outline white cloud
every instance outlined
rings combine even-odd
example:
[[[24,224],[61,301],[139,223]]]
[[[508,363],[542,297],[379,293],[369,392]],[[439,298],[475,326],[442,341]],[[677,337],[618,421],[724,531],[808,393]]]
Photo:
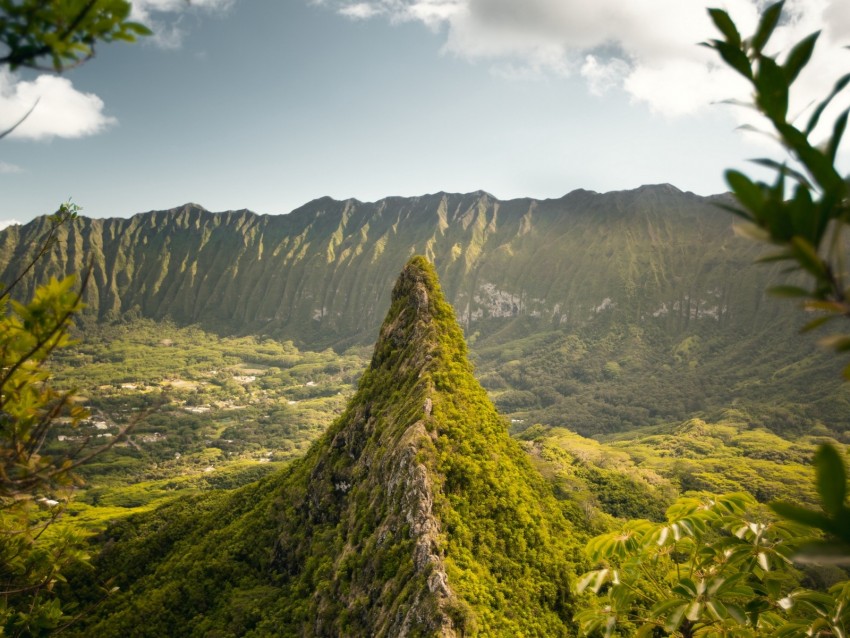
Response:
[[[0,174],[15,174],[23,172],[23,169],[19,166],[6,162],[0,161]]]
[[[13,219],[10,219],[6,220],[0,220],[0,230],[2,230],[10,226],[17,225],[21,225],[21,222],[17,220]]]
[[[184,32],[181,24],[182,14],[188,11],[220,12],[229,9],[236,0],[133,0],[131,18],[146,25],[154,32],[153,41],[158,45],[164,48],[178,48],[182,43]]]
[[[347,4],[339,9],[339,13],[353,19],[367,19],[375,16],[381,13],[381,8],[375,4],[363,2],[352,4]]]
[[[824,22],[826,26],[825,33],[830,39],[839,44],[843,41],[845,45],[850,38],[850,4],[843,0],[832,0],[824,10]]]
[[[611,58],[607,60],[601,60],[594,55],[588,54],[581,68],[580,73],[587,81],[590,92],[595,95],[601,95],[614,87],[622,85],[624,78],[629,74],[630,66],[625,60],[618,58]]]
[[[748,99],[747,84],[721,63],[716,53],[696,44],[718,35],[706,11],[705,3],[696,0],[439,0],[321,0],[346,16],[360,19],[383,16],[394,22],[418,22],[445,34],[444,51],[473,60],[490,61],[498,75],[521,78],[543,74],[580,75],[586,79],[590,91],[599,94],[620,86],[634,101],[666,116],[688,115],[726,98]],[[810,96],[825,95],[834,80],[850,66],[850,53],[841,47],[850,43],[850,4],[845,0],[786,0],[786,16],[772,41],[777,52],[787,51],[792,44],[817,29],[826,29],[806,76],[801,78],[798,93]],[[743,35],[751,34],[757,22],[762,0],[717,0],[715,4],[731,13]],[[806,104],[804,96],[793,108],[802,109]]]
[[[191,8],[205,10],[211,10],[218,11],[228,9],[236,0],[133,0],[132,5],[132,18],[138,20],[143,20],[149,18],[152,13],[178,13]]]
[[[35,105],[31,113],[8,137],[12,138],[41,140],[55,137],[77,138],[98,133],[116,122],[115,118],[105,115],[103,101],[95,94],[79,92],[67,78],[43,74],[30,81],[24,81],[3,69],[0,73],[0,130],[5,130],[12,126]]]

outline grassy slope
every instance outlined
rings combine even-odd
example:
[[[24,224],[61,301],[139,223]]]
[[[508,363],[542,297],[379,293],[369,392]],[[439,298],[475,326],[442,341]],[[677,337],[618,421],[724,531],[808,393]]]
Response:
[[[428,264],[418,259],[403,274],[372,361],[346,411],[303,459],[265,480],[232,493],[177,501],[149,515],[133,518],[111,529],[106,550],[98,560],[100,569],[113,575],[124,592],[107,601],[100,616],[78,631],[98,635],[397,635],[398,620],[416,610],[438,610],[413,622],[410,635],[436,635],[448,625],[433,626],[441,615],[467,635],[512,636],[569,635],[571,562],[576,546],[573,531],[548,487],[513,440],[471,373],[462,337]],[[442,594],[425,584],[444,569],[450,592]],[[432,508],[434,524],[421,531],[421,509]],[[424,537],[431,557],[423,561],[413,555]],[[434,600],[420,598],[428,590]]]
[[[754,348],[729,349],[724,356],[698,340],[669,350],[666,361],[653,363],[645,337],[619,338],[557,332],[527,337],[501,348],[479,341],[478,356],[483,381],[503,410],[512,393],[523,392],[540,404],[513,410],[513,431],[522,438],[535,441],[533,457],[569,455],[569,490],[560,482],[560,495],[581,505],[575,515],[593,518],[598,511],[629,517],[652,515],[676,489],[747,490],[766,500],[792,493],[806,494],[811,447],[805,435],[835,435],[831,414],[846,404],[846,387],[830,401],[816,396],[809,405],[793,401],[795,395],[824,390],[807,376],[814,367],[806,362],[774,368],[772,358],[743,357]],[[367,359],[362,349],[345,353],[301,351],[290,343],[250,337],[226,338],[198,329],[140,320],[131,323],[96,327],[75,350],[61,354],[56,367],[61,383],[73,382],[90,400],[95,419],[104,430],[88,425],[72,437],[112,433],[140,408],[166,400],[166,404],[136,428],[130,445],[121,445],[83,469],[88,484],[69,506],[66,521],[89,530],[99,531],[105,523],[185,494],[239,486],[275,470],[281,463],[301,456],[343,409]],[[560,428],[543,437],[539,429],[523,432],[533,423],[591,431],[618,430],[603,425],[625,411],[635,412],[644,428],[629,435],[607,435],[603,439],[635,453],[635,465],[654,476],[647,492],[645,480],[635,484],[615,447],[593,443]],[[679,433],[692,417],[704,420],[719,431],[705,439],[688,435],[674,450],[660,433]],[[585,469],[572,456],[575,441],[596,448],[602,460]],[[568,396],[541,408],[551,385],[561,386]],[[756,391],[773,384],[784,399],[770,402]],[[650,409],[661,410],[665,404],[674,406],[670,419],[648,414]],[[507,390],[503,378],[530,390]],[[605,366],[613,360],[623,363],[609,373]],[[792,456],[776,454],[789,447],[795,450]],[[656,489],[660,480],[665,485],[661,497]],[[238,384],[233,377],[254,380]],[[749,459],[743,470],[739,459]],[[741,376],[740,383],[725,382]]]

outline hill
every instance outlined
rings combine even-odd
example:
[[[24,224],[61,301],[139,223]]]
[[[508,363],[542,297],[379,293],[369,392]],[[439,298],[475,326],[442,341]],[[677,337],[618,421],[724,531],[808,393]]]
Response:
[[[345,411],[306,455],[283,471],[238,491],[176,501],[153,513],[128,519],[107,531],[96,571],[113,577],[122,592],[110,598],[77,632],[81,635],[188,636],[570,636],[573,599],[569,586],[579,538],[543,478],[534,470],[472,374],[462,334],[450,306],[444,300],[433,269],[422,257],[410,259],[398,280],[371,361]],[[94,591],[85,577],[71,584],[74,592]]]

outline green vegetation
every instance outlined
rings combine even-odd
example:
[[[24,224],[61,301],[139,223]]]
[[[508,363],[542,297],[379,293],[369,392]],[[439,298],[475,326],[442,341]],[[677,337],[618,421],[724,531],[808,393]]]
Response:
[[[762,261],[790,262],[789,271],[801,271],[811,280],[808,287],[783,285],[771,289],[775,295],[803,299],[803,309],[821,314],[803,328],[804,332],[820,328],[829,322],[850,317],[845,256],[847,245],[842,236],[850,219],[850,182],[838,172],[836,158],[850,115],[850,107],[837,116],[825,141],[816,143],[810,140],[831,103],[850,83],[850,73],[841,77],[826,98],[814,106],[804,127],[800,128],[788,119],[789,99],[792,86],[811,57],[820,35],[817,31],[795,44],[782,63],[764,52],[780,20],[784,4],[783,0],[765,9],[755,34],[744,40],[727,13],[717,8],[709,11],[724,40],[711,40],[706,46],[717,50],[726,63],[747,79],[754,89],[754,106],[770,123],[778,140],[791,157],[792,165],[768,160],[756,160],[776,172],[775,183],[755,182],[739,171],[727,171],[726,177],[740,205],[729,210],[747,220],[752,238],[781,248]],[[826,443],[815,457],[823,514],[816,514],[786,505],[773,507],[779,512],[825,533],[838,540],[827,539],[826,545],[846,563],[850,536],[850,511],[846,507],[846,472],[840,452]],[[837,334],[822,341],[839,354],[850,350],[850,334]],[[845,379],[850,379],[849,364],[844,370]],[[786,200],[789,189],[793,196]]]
[[[850,426],[850,390],[836,379],[840,366],[812,343],[801,343],[784,350],[775,349],[777,326],[752,331],[737,331],[716,326],[697,328],[688,337],[648,324],[589,327],[571,332],[547,331],[505,343],[512,336],[499,333],[477,339],[474,354],[480,378],[499,409],[513,421],[514,432],[535,423],[566,427],[585,436],[598,436],[687,420],[695,416],[717,420],[731,406],[743,413],[754,427],[766,428],[789,438],[826,427],[837,437]]]
[[[54,279],[37,288],[30,303],[19,303],[9,299],[23,275],[32,268],[54,239],[53,231],[75,216],[76,208],[66,204],[49,221],[50,232],[43,238],[34,258],[0,293],[0,632],[12,635],[36,635],[56,628],[68,620],[66,605],[52,591],[70,567],[87,559],[79,538],[67,529],[50,529],[62,511],[61,500],[68,499],[68,491],[78,479],[73,471],[92,454],[82,445],[54,456],[48,453],[44,443],[61,418],[72,429],[88,415],[71,392],[61,392],[51,385],[46,362],[53,352],[70,345],[69,329],[72,317],[82,309],[82,291],[75,290],[76,278],[70,275],[61,281]],[[58,501],[51,498],[54,494],[62,494]]]
[[[798,43],[782,65],[763,53],[782,7],[769,7],[756,35],[744,40],[723,11],[711,13],[724,38],[710,43],[754,88],[757,102],[797,164],[759,160],[778,174],[774,184],[756,183],[738,171],[727,174],[739,205],[724,197],[703,199],[662,186],[602,195],[578,191],[560,200],[497,202],[483,193],[365,203],[319,200],[284,218],[260,217],[244,211],[213,215],[194,206],[122,220],[46,219],[0,232],[0,269],[20,303],[0,295],[2,471],[0,478],[0,625],[8,635],[43,635],[83,612],[76,635],[118,636],[437,635],[450,628],[462,636],[568,636],[580,628],[587,635],[844,636],[850,590],[838,568],[796,569],[791,557],[846,557],[849,540],[845,466],[836,446],[848,442],[848,389],[837,386],[835,363],[801,340],[777,350],[798,325],[795,316],[758,295],[779,270],[750,268],[751,251],[711,209],[723,204],[756,228],[750,234],[780,247],[768,260],[791,263],[800,272],[773,293],[803,299],[806,309],[824,312],[808,329],[849,314],[841,261],[848,187],[833,165],[848,115],[840,114],[824,147],[808,142],[830,100],[850,82],[846,75],[800,131],[787,121],[787,92],[811,54],[817,35]],[[130,3],[122,1],[0,2],[1,65],[64,68],[91,57],[95,41],[130,40],[148,30],[127,20]],[[415,251],[435,260],[470,338],[483,384],[512,423],[516,443],[473,375],[464,339],[428,261],[409,260],[390,297],[385,294],[399,267]],[[68,272],[91,271],[89,306],[78,324],[86,341],[71,346],[66,328],[82,308]],[[570,580],[589,565],[576,548],[586,533],[602,534],[588,543],[587,560],[596,564],[579,583],[602,597],[578,599]],[[80,447],[100,443],[111,447],[77,470]],[[93,533],[94,571],[78,541],[82,533]],[[389,308],[366,373],[367,349],[387,304]],[[850,338],[841,334],[828,342],[838,353],[850,349]],[[817,482],[807,462],[817,447]],[[95,252],[87,271],[83,244]]]
[[[743,493],[718,496],[697,493],[677,500],[667,511],[665,522],[654,523],[644,520],[629,521],[618,530],[592,539],[587,548],[590,559],[600,567],[582,576],[579,589],[605,590],[598,607],[583,610],[577,617],[584,635],[613,636],[616,628],[636,629],[636,636],[652,636],[657,631],[684,638],[716,636],[753,637],[844,636],[844,627],[850,620],[850,583],[833,584],[828,595],[799,586],[803,575],[792,567],[792,557],[806,536],[805,527],[770,517],[766,509]]]
[[[236,488],[279,469],[286,461],[301,457],[343,410],[368,359],[366,348],[352,348],[346,353],[299,351],[292,343],[252,337],[221,337],[194,327],[180,328],[168,323],[138,320],[127,323],[84,326],[85,338],[54,354],[50,363],[56,387],[74,389],[76,398],[85,402],[87,413],[74,428],[56,427],[47,438],[46,448],[55,454],[89,441],[112,442],[127,425],[145,414],[127,437],[76,470],[86,482],[75,489],[75,499],[67,505],[62,524],[78,531],[101,531],[109,521],[154,507],[174,498],[201,491]]]
[[[753,84],[755,106],[771,125],[779,142],[791,156],[791,165],[766,159],[755,161],[775,171],[777,177],[773,183],[755,182],[739,171],[727,171],[726,178],[738,204],[727,209],[746,221],[751,238],[781,248],[761,260],[791,264],[788,270],[803,272],[811,282],[809,287],[782,285],[770,289],[777,296],[804,299],[803,308],[822,315],[806,325],[806,331],[818,328],[829,322],[850,315],[844,257],[846,245],[841,238],[850,215],[850,185],[836,167],[836,156],[846,129],[850,108],[839,114],[827,139],[817,143],[811,141],[826,109],[850,82],[850,73],[840,78],[826,99],[815,105],[804,127],[799,129],[789,118],[789,97],[792,86],[811,57],[820,34],[816,32],[795,44],[782,64],[764,51],[780,19],[784,2],[778,2],[765,10],[757,32],[750,38],[743,40],[727,13],[716,8],[710,12],[725,40],[712,40],[707,46],[716,49],[727,64]],[[838,353],[850,348],[850,336],[840,335],[829,340]],[[850,378],[850,365],[844,375]],[[786,200],[789,189],[793,196]]]
[[[4,48],[0,55],[0,64],[8,64],[13,71],[19,67],[43,68],[43,60],[48,60],[50,70],[61,71],[80,64],[94,56],[96,42],[126,41],[131,42],[139,36],[151,35],[151,31],[144,26],[129,20],[131,2],[124,0],[0,0],[0,42]]]
[[[568,583],[574,571],[576,533],[545,481],[536,473],[472,375],[462,335],[441,292],[433,269],[421,258],[413,258],[400,277],[371,362],[346,410],[303,458],[263,480],[234,491],[176,500],[147,515],[131,517],[110,528],[102,538],[104,550],[96,560],[99,577],[81,573],[71,585],[84,602],[98,591],[98,579],[110,578],[121,590],[77,630],[82,635],[317,635],[436,636],[447,626],[466,636],[564,636],[572,634],[573,597]]]
[[[134,431],[130,443],[85,469],[89,477],[110,473],[109,464],[115,462],[125,466],[119,471],[125,475],[131,463],[137,467],[134,477],[150,477],[155,467],[165,467],[181,457],[215,447],[226,458],[242,458],[287,460],[302,455],[342,410],[367,361],[367,349],[355,347],[340,355],[329,350],[322,352],[303,352],[289,342],[253,337],[220,337],[194,327],[178,328],[171,324],[140,320],[108,326],[86,325],[86,341],[56,356],[53,366],[57,382],[73,384],[86,399],[94,416],[88,430],[107,435],[138,412],[156,408]]]
[[[67,201],[53,214],[43,218],[38,232],[29,239],[26,258],[12,261],[0,286],[0,635],[44,635],[73,621],[66,603],[53,590],[69,568],[88,561],[80,539],[69,529],[52,525],[62,513],[61,502],[50,497],[63,492],[61,500],[67,500],[70,488],[80,480],[73,471],[98,453],[85,444],[51,454],[45,444],[61,421],[72,430],[88,415],[71,391],[61,392],[53,387],[46,363],[51,354],[70,345],[69,328],[73,318],[83,310],[83,294],[90,280],[91,268],[83,268],[79,289],[74,271],[44,278],[36,285],[27,282],[50,251],[57,249],[59,234],[76,220],[79,207]],[[0,71],[22,67],[38,68],[46,57],[57,72],[93,57],[97,41],[131,40],[151,33],[147,28],[128,20],[132,4],[124,0],[0,0]],[[0,140],[15,130],[37,106],[37,100],[26,114],[0,134]]]
[[[779,520],[743,495],[681,499],[667,510],[667,522],[629,521],[621,530],[592,539],[587,547],[589,558],[602,564],[583,578],[579,588],[592,587],[597,593],[606,585],[601,609],[588,609],[579,615],[583,633],[612,636],[619,624],[637,628],[637,636],[649,636],[658,631],[684,638],[696,636],[845,636],[849,622],[850,581],[837,582],[827,592],[802,589],[799,574],[793,569],[793,559],[846,564],[850,553],[850,510],[847,506],[847,474],[842,454],[829,442],[823,442],[815,455],[817,508],[812,509],[784,502],[771,505]],[[819,34],[813,34],[792,47],[782,64],[763,52],[780,20],[783,2],[766,7],[754,35],[744,40],[726,11],[712,8],[709,13],[724,38],[707,44],[753,85],[755,107],[766,117],[796,164],[791,166],[771,160],[756,160],[777,172],[773,185],[754,181],[736,170],[726,173],[739,205],[726,207],[748,221],[751,237],[781,247],[767,261],[791,262],[790,271],[801,270],[815,281],[810,288],[790,284],[771,288],[774,294],[805,299],[804,308],[825,313],[806,325],[804,332],[848,315],[843,256],[847,246],[840,236],[848,219],[848,184],[835,168],[836,153],[847,124],[849,109],[839,115],[826,142],[815,146],[809,140],[831,100],[850,83],[850,74],[840,79],[831,94],[815,107],[803,130],[787,120],[790,87],[812,55]],[[827,341],[838,353],[846,351],[850,338],[843,334]],[[787,199],[787,181],[792,182],[792,197]]]
[[[762,428],[755,427],[746,415],[736,410],[729,410],[717,421],[706,421],[695,418],[679,424],[653,427],[605,437],[600,441],[585,438],[566,429],[535,425],[517,436],[528,443],[528,450],[541,473],[552,482],[559,497],[570,502],[589,527],[601,532],[613,521],[605,514],[619,518],[644,518],[663,521],[665,510],[678,495],[691,491],[708,492],[747,492],[763,503],[782,500],[813,506],[818,500],[812,481],[814,475],[810,460],[818,445],[834,439],[813,433],[790,441]]]

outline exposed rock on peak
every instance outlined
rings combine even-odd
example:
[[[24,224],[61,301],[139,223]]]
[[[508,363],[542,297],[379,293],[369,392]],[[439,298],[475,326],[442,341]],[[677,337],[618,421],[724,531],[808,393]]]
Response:
[[[456,539],[457,526],[492,527],[497,522],[489,517],[494,503],[472,502],[472,498],[492,498],[512,512],[534,506],[507,493],[518,487],[504,482],[504,473],[515,473],[520,482],[538,480],[473,376],[460,329],[442,294],[434,270],[423,257],[409,260],[393,288],[391,306],[380,332],[371,363],[345,415],[327,433],[328,446],[313,468],[300,514],[311,524],[337,526],[337,551],[344,556],[360,556],[359,567],[342,577],[336,569],[326,593],[315,594],[320,609],[370,600],[360,613],[362,635],[383,636],[433,635],[447,637],[474,635],[473,628],[489,628],[497,633],[508,628],[528,633],[528,626],[507,618],[497,603],[476,611],[480,601],[469,596],[482,585],[482,578],[506,599],[518,593],[502,583],[505,560],[520,574],[535,567],[498,542],[517,532],[515,520],[485,539]],[[548,522],[533,537],[544,530],[563,576],[565,566],[564,549],[573,545],[569,528],[546,487],[538,481],[533,487],[543,492],[528,499],[550,507],[537,518]],[[566,630],[568,585],[556,576],[546,581],[554,594],[547,608],[510,613],[527,614],[532,627],[542,613],[549,627],[545,635],[558,635]],[[285,565],[288,555],[313,554],[318,548],[296,543],[285,532],[277,546],[276,561]],[[399,564],[398,570],[386,580],[375,582],[387,563]],[[504,551],[491,566],[477,551]],[[467,494],[464,487],[487,481],[485,493]],[[480,462],[485,459],[499,462],[492,476]],[[562,536],[555,538],[548,536],[551,516]],[[318,529],[309,529],[306,540],[322,535]]]

